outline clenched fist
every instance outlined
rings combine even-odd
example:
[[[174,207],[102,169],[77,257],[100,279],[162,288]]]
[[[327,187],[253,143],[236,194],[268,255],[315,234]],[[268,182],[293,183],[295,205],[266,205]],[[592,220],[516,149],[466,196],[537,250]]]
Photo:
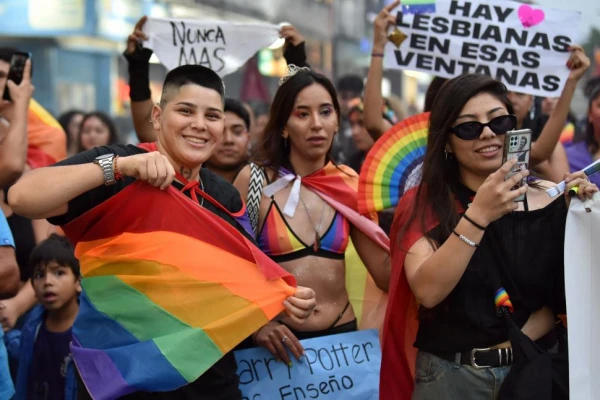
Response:
[[[125,157],[119,157],[116,161],[116,169],[124,176],[130,177],[141,180],[150,184],[163,190],[169,187],[175,176],[175,171],[173,167],[170,163],[167,157],[157,151]]]

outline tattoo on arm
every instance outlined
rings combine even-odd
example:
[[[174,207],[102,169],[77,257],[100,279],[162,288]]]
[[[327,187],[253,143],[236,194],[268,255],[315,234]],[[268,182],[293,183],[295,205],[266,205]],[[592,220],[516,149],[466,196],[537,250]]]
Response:
[[[192,175],[193,173],[191,169],[186,169],[183,167],[181,167],[180,170],[180,174],[188,180],[192,179],[193,177]]]

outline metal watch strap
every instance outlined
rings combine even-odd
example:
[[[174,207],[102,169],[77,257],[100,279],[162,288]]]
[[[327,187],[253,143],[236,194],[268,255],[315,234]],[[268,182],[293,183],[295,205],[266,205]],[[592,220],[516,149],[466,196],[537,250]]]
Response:
[[[114,167],[113,165],[114,157],[107,158],[101,159],[95,161],[100,167],[102,171],[104,179],[104,183],[106,186],[115,185],[116,181],[114,174]]]

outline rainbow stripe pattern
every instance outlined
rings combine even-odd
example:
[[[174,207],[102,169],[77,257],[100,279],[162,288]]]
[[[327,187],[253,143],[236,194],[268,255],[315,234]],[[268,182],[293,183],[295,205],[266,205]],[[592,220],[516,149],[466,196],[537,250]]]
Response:
[[[367,155],[360,174],[358,192],[358,210],[362,214],[380,211],[397,205],[399,200],[406,191],[420,183],[420,171],[426,151],[429,121],[429,113],[421,113],[406,119],[395,125],[378,140]]]
[[[401,9],[404,14],[413,14],[436,13],[436,2],[431,0],[403,0],[401,3]]]
[[[286,223],[274,202],[270,209],[259,237],[257,238],[259,247],[264,253],[270,256],[276,256],[288,254],[305,249],[314,243],[303,243],[289,227]],[[323,236],[320,239],[319,246],[324,250],[337,253],[344,253],[349,241],[349,225],[342,215],[337,213],[334,219]]]
[[[566,125],[561,132],[560,139],[559,137],[560,142],[564,145],[567,145],[573,142],[575,134],[575,128],[574,123],[570,122],[566,124]]]
[[[382,248],[389,252],[389,239],[377,224],[377,213],[372,213],[367,216],[359,215],[358,210],[357,192],[359,185],[359,177],[353,169],[344,165],[335,165],[330,162],[325,167],[310,175],[302,177],[302,184],[319,195],[326,202],[339,213],[345,217],[353,228],[361,231]],[[381,291],[376,285],[362,261],[350,239],[345,251],[346,277],[346,288],[359,325],[359,329],[381,329],[387,303],[387,294]],[[280,177],[292,173],[282,168],[279,172]]]
[[[294,293],[295,279],[256,248],[236,229],[171,187],[162,192],[138,180],[106,201],[63,227],[65,233],[76,245],[76,255],[80,261],[83,280],[79,314],[73,328],[72,354],[85,385],[94,399],[112,399],[137,391],[163,392],[171,391],[194,381],[235,346],[282,311],[284,299]]]
[[[504,288],[501,288],[496,291],[494,299],[495,300],[495,304],[497,308],[504,307],[506,307],[510,310],[511,314],[514,310],[514,308],[506,291]]]
[[[33,99],[31,99],[28,114],[28,143],[27,164],[33,169],[48,166],[62,160],[66,157],[66,135],[61,126],[52,116],[52,115]]]

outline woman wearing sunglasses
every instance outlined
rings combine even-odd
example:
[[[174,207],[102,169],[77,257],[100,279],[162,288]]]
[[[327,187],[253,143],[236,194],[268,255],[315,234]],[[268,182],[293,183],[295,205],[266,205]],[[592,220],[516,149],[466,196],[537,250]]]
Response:
[[[422,184],[405,195],[398,206],[391,233],[393,273],[383,341],[383,356],[381,372],[381,399],[424,399],[494,399],[514,360],[505,321],[497,315],[495,299],[498,282],[505,291],[499,293],[499,305],[513,308],[512,318],[522,332],[534,340],[542,339],[553,329],[555,313],[564,308],[563,249],[567,206],[564,198],[551,199],[544,190],[550,183],[538,180],[515,190],[515,185],[530,174],[524,170],[505,180],[517,160],[502,163],[505,133],[516,128],[516,121],[504,84],[484,75],[463,75],[447,82],[436,97],[431,113],[427,151],[424,162]],[[598,189],[580,172],[567,176],[568,189],[579,186],[578,197],[587,198]],[[539,344],[547,349],[555,344],[550,340]],[[528,202],[514,201],[524,194]]]

